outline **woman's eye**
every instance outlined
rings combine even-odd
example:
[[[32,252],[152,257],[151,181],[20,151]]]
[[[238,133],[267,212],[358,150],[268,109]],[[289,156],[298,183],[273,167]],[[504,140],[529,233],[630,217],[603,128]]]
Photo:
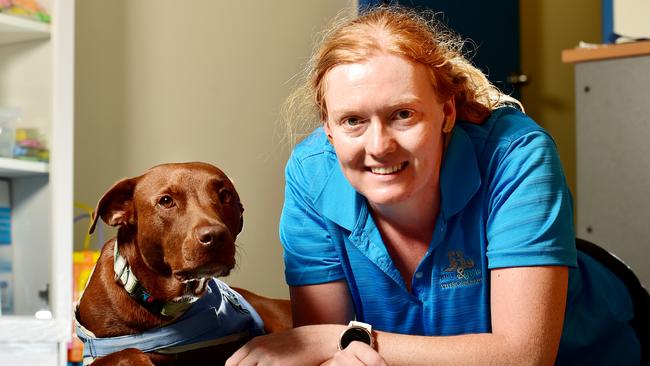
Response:
[[[414,113],[412,111],[408,110],[399,110],[396,115],[398,119],[407,119],[413,117]]]
[[[222,189],[219,193],[219,198],[222,204],[228,204],[232,202],[234,198],[234,196],[233,192],[227,189]]]
[[[352,127],[357,126],[360,122],[360,120],[358,118],[354,117],[351,117],[347,118],[342,122],[346,125]]]
[[[172,198],[168,195],[164,195],[159,199],[158,204],[166,208],[171,208],[171,207],[175,206],[175,204]]]

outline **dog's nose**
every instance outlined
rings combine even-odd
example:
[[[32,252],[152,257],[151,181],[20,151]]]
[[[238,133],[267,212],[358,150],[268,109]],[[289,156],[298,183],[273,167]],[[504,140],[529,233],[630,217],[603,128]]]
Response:
[[[204,245],[216,245],[222,242],[226,239],[226,228],[222,226],[203,226],[196,229],[196,236],[199,242]]]

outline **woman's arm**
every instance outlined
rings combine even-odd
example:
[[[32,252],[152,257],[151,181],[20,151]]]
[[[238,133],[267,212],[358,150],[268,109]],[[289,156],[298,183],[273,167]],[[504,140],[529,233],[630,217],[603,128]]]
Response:
[[[345,325],[354,318],[354,311],[347,284],[343,279],[339,281],[317,285],[303,286],[290,286],[290,292],[293,321],[294,327],[305,325],[320,324],[340,324]]]
[[[496,269],[491,271],[491,311],[492,333],[433,337],[377,332],[376,336],[378,353],[390,366],[407,365],[481,365],[491,364],[504,365],[553,365],[556,355],[563,326],[568,280],[568,268],[551,266]],[[338,337],[344,328],[352,313],[352,305],[345,282],[339,281],[329,284],[291,288],[293,307],[294,324],[299,327],[288,331],[255,338],[235,354],[228,362],[227,366],[243,364],[280,365],[318,365],[329,359],[328,365],[344,365],[340,361],[349,358],[336,355]],[[361,346],[345,349],[356,360],[378,360],[372,355],[376,352],[368,347]],[[321,323],[335,323],[339,324],[313,325]]]
[[[381,357],[390,366],[409,365],[484,365],[488,364],[507,365],[552,365],[555,360],[563,325],[568,279],[567,267],[550,267],[546,266],[497,269],[491,271],[491,311],[492,333],[433,337],[377,332],[377,349],[381,358],[377,358],[375,350],[360,344],[337,353],[338,336],[345,327],[341,325],[311,325],[322,323],[345,323],[351,318],[352,306],[345,282],[341,281],[323,285],[292,287],[291,294],[294,308],[293,315],[298,328],[282,333],[256,338],[236,354],[243,364],[253,361],[263,365],[318,365],[329,359],[328,365],[346,365],[353,361],[362,364],[382,364]]]

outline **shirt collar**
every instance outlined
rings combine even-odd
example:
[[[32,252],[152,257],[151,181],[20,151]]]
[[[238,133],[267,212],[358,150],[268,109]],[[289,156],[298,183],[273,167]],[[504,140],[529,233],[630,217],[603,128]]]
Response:
[[[475,151],[472,142],[467,134],[461,127],[457,125],[446,150],[440,176],[441,196],[441,213],[445,221],[463,209],[475,194],[481,185],[481,178]],[[345,177],[338,162],[336,162],[314,201],[315,208],[327,218],[347,230],[352,231],[361,218],[361,214],[365,208],[366,203],[365,198],[352,187]],[[334,152],[328,142],[326,150]]]

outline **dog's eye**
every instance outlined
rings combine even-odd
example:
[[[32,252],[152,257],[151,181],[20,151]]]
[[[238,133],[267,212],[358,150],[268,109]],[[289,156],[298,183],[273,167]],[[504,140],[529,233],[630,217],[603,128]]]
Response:
[[[170,208],[174,206],[175,204],[172,198],[168,195],[164,195],[159,199],[158,204],[166,208]]]
[[[231,203],[234,199],[234,195],[233,192],[227,189],[223,189],[219,191],[219,198],[222,204],[227,204]]]

